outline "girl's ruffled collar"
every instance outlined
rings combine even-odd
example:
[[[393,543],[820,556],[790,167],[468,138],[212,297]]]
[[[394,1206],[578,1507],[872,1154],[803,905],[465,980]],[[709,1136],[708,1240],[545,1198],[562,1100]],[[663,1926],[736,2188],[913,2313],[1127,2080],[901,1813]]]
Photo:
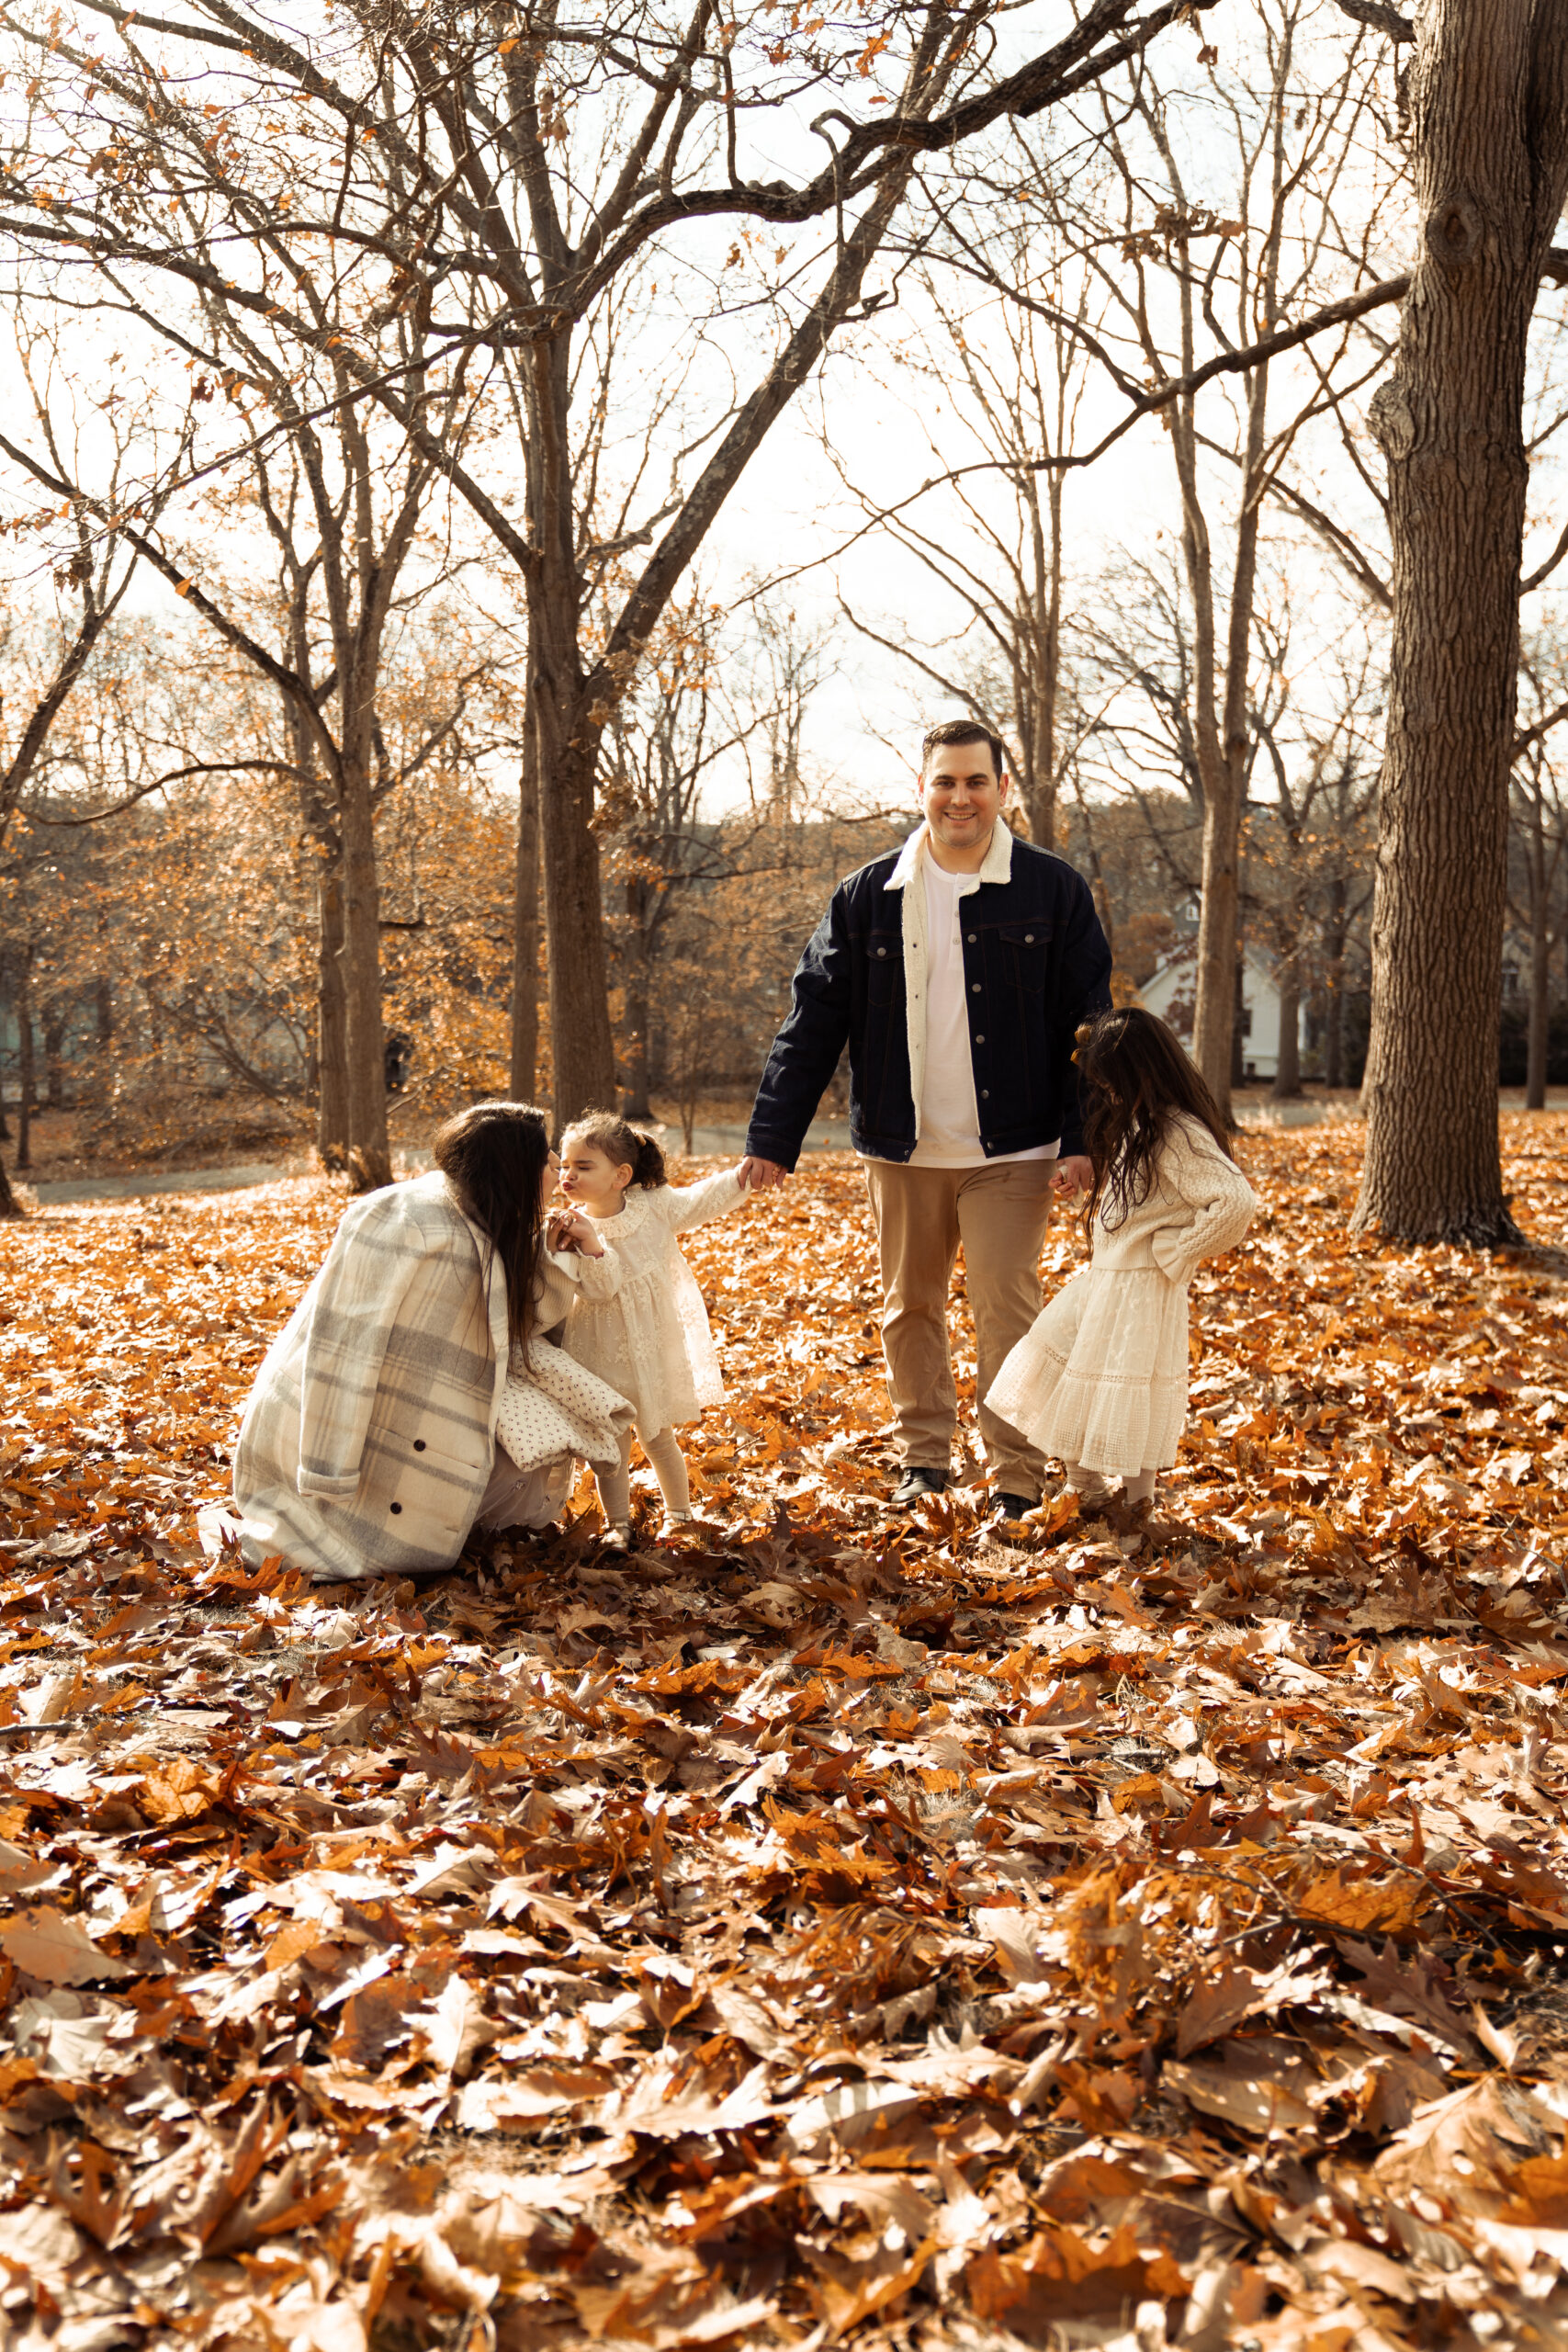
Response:
[[[628,1188],[619,1213],[608,1217],[591,1219],[606,1240],[612,1242],[635,1231],[646,1221],[651,1211],[653,1194],[646,1187]]]

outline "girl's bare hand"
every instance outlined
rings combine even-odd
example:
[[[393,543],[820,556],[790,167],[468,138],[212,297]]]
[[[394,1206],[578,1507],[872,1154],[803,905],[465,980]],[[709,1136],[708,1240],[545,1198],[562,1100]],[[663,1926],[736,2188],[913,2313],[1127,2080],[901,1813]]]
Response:
[[[547,1230],[549,1247],[563,1252],[595,1257],[603,1254],[602,1246],[590,1221],[577,1211],[558,1210],[553,1213]]]

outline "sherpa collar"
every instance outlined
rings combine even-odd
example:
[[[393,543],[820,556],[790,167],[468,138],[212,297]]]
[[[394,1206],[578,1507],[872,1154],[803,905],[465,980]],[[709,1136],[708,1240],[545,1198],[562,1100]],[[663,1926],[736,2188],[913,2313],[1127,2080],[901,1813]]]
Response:
[[[918,873],[929,842],[929,829],[923,821],[907,840],[885,888],[903,891],[900,923],[906,992],[907,1046],[918,1144],[921,1134],[927,1021],[928,956],[925,893],[923,888],[906,889],[904,885]],[[1013,837],[1006,824],[998,819],[983,865],[976,874],[964,876],[961,896],[972,894],[983,883],[1006,883],[1010,880]]]
[[[1013,837],[1004,820],[998,818],[984,863],[976,874],[964,878],[972,888],[983,883],[1006,883],[1010,881]],[[929,827],[923,820],[905,842],[885,888],[899,891],[917,871],[929,845]]]

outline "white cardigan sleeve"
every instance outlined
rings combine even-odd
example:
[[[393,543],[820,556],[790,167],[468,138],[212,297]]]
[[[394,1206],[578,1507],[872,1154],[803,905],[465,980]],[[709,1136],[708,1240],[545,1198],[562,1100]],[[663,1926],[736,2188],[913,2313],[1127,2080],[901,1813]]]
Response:
[[[1152,1235],[1150,1248],[1162,1272],[1175,1283],[1189,1283],[1201,1261],[1232,1249],[1246,1234],[1258,1206],[1257,1197],[1243,1173],[1201,1126],[1185,1119],[1172,1128],[1160,1164],[1161,1191],[1179,1204],[1179,1211]]]
[[[730,1213],[747,1197],[747,1189],[739,1182],[736,1170],[728,1169],[688,1187],[666,1187],[658,1197],[658,1204],[674,1233],[684,1232]]]
[[[597,1304],[614,1297],[620,1290],[625,1264],[613,1244],[601,1232],[602,1254],[597,1258],[582,1253],[570,1253],[568,1261],[572,1270],[579,1297],[584,1302]]]

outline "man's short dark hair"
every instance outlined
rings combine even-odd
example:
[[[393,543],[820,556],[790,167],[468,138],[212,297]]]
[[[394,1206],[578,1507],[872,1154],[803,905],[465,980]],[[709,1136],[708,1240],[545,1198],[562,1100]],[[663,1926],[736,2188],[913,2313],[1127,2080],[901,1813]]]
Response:
[[[923,738],[920,771],[923,777],[932,753],[938,749],[962,746],[984,741],[989,746],[995,773],[998,780],[1007,773],[1007,755],[1002,741],[976,720],[961,718],[943,722],[929,730]]]

